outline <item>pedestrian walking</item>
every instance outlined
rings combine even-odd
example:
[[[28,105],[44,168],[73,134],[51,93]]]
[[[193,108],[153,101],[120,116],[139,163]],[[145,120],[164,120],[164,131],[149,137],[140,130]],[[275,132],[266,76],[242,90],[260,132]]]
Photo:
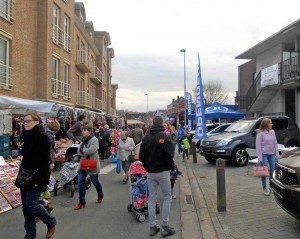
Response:
[[[83,127],[87,122],[86,116],[84,115],[80,115],[79,117],[79,121],[74,124],[67,132],[67,137],[75,143],[81,143],[82,141],[82,131]]]
[[[132,130],[130,135],[129,135],[134,141],[135,145],[139,144],[142,140],[142,139],[144,136],[143,129],[142,131],[142,126],[141,124],[137,124],[135,128]]]
[[[188,161],[189,160],[188,153],[188,151],[190,147],[191,141],[191,137],[189,135],[187,130],[184,131],[184,135],[181,139],[181,144],[183,155],[183,163],[185,160],[185,155]]]
[[[171,170],[170,174],[171,186],[172,199],[176,199],[176,197],[173,192],[174,186],[176,182],[178,179],[178,175],[183,176],[182,172],[180,171],[179,170],[176,164],[174,162],[174,168],[175,169]]]
[[[272,128],[272,122],[270,118],[264,118],[261,123],[260,125],[259,132],[257,135],[256,140],[256,148],[259,162],[263,164],[265,166],[269,165],[270,172],[269,181],[269,185],[272,178],[275,168],[275,164],[279,156],[278,146],[276,136],[274,131]],[[261,177],[262,186],[264,195],[269,196],[270,194],[269,190],[267,188],[266,181],[266,177]]]
[[[184,130],[181,125],[178,125],[177,127],[178,143],[178,153],[179,155],[183,152],[182,147],[182,139],[184,135]]]
[[[39,202],[40,196],[42,192],[49,182],[50,170],[49,164],[50,150],[50,140],[42,125],[40,124],[41,120],[40,116],[35,113],[29,113],[25,115],[23,122],[24,126],[23,136],[24,144],[22,149],[23,157],[20,167],[18,176],[16,180],[16,186],[20,188],[24,219],[25,219],[24,226],[26,232],[25,239],[29,239],[36,238],[36,227],[35,216],[39,218],[46,225],[48,229],[46,236],[46,238],[51,238],[55,232],[56,220]],[[21,175],[25,176],[27,174],[26,178],[31,175],[30,180],[26,182],[21,180]]]
[[[107,152],[106,153],[108,146],[108,142],[109,140],[107,132],[106,133],[103,127],[100,127],[99,130],[99,134],[98,132],[97,137],[99,141],[99,155],[101,160],[104,160],[106,156]]]
[[[172,142],[174,153],[175,156],[175,151],[178,138],[178,134],[174,126],[172,126],[169,122],[165,122],[167,123],[164,123],[165,131],[163,131],[167,134],[169,134]]]
[[[79,170],[78,177],[79,204],[73,210],[79,210],[85,207],[86,203],[85,198],[86,189],[85,188],[85,183],[88,173],[92,182],[96,189],[98,197],[95,203],[101,203],[103,199],[104,195],[103,196],[102,186],[99,180],[100,164],[98,152],[99,145],[98,140],[93,133],[93,125],[84,125],[82,132],[83,138],[79,148],[78,149],[78,155],[80,158],[80,160],[85,159],[97,159],[97,165],[96,170],[92,171]]]
[[[153,123],[153,118],[149,118],[148,120],[148,124],[145,130],[144,136],[145,135],[146,137],[146,135],[150,134],[150,128],[152,127]]]
[[[129,156],[133,151],[135,147],[135,144],[132,138],[128,137],[128,135],[127,131],[122,131],[120,134],[120,139],[119,139],[117,155],[118,155],[118,161],[119,159],[122,163],[122,168],[125,174],[125,178],[124,176],[123,181],[125,183],[127,183],[129,175],[129,168],[131,163],[129,160]]]
[[[139,158],[148,174],[147,179],[149,191],[149,197],[148,208],[149,216],[150,236],[154,236],[160,231],[160,227],[156,223],[156,207],[158,186],[160,186],[163,193],[162,220],[162,228],[161,232],[162,236],[174,235],[176,232],[174,228],[169,225],[169,214],[171,202],[171,190],[170,171],[174,169],[174,163],[173,159],[174,153],[170,136],[164,133],[163,120],[161,116],[155,116],[153,119],[153,125],[150,130],[150,134],[143,138],[140,149]]]

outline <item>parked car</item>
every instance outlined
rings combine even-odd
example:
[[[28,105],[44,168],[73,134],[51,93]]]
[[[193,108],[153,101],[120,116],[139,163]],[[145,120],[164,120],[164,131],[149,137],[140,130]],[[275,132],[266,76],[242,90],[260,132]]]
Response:
[[[207,137],[208,137],[219,134],[226,130],[231,124],[232,123],[224,123],[219,125],[218,125],[214,128],[211,130],[207,132]],[[199,149],[201,141],[202,140],[198,140],[195,136],[195,134],[192,138],[192,141],[195,142],[196,148]]]
[[[273,190],[275,199],[278,205],[288,213],[299,220],[300,220],[300,147],[290,152],[285,153],[279,157],[273,176],[273,178],[270,185]]]
[[[245,148],[255,148],[256,137],[256,133],[259,128],[261,121],[266,117],[242,119],[233,123],[222,133],[202,140],[200,146],[200,154],[203,155],[208,162],[215,163],[216,159],[219,158],[230,160],[233,165],[238,167],[246,165],[248,158]],[[272,119],[273,126],[277,139],[278,143],[288,147],[294,146],[297,147],[300,145],[300,131],[293,119],[285,116],[267,116]]]

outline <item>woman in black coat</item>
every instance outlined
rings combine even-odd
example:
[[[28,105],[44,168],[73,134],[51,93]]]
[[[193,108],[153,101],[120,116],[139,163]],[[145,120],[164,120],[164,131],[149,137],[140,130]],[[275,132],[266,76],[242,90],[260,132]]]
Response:
[[[36,238],[36,227],[35,216],[39,218],[43,223],[47,225],[48,229],[46,236],[46,238],[51,238],[55,231],[56,219],[51,215],[47,211],[39,202],[39,199],[43,189],[47,186],[49,182],[50,170],[49,166],[50,148],[50,141],[48,136],[40,122],[41,120],[40,116],[34,113],[30,113],[25,115],[23,123],[24,123],[23,140],[24,140],[23,151],[23,158],[20,167],[20,171],[24,169],[32,172],[36,170],[36,172],[31,182],[32,182],[31,186],[18,185],[20,188],[23,207],[23,212],[25,221],[24,226],[26,233],[24,238],[28,239],[32,238]]]

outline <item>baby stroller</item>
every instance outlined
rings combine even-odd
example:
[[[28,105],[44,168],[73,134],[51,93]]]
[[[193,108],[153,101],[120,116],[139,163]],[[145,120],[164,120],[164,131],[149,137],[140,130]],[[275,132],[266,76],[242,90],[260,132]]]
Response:
[[[148,216],[148,194],[147,173],[142,165],[143,164],[139,161],[135,161],[137,162],[132,163],[129,170],[129,174],[130,180],[129,179],[130,191],[130,202],[128,205],[128,211],[134,213],[136,217],[137,221],[141,223],[145,221],[147,216]],[[156,204],[156,213],[158,214],[160,213],[160,209],[158,204]],[[131,152],[131,157],[129,158],[133,158]]]
[[[73,146],[68,148],[66,152],[65,161],[62,168],[60,172],[60,176],[61,178],[60,180],[56,180],[53,191],[54,191],[54,196],[58,196],[57,195],[58,190],[62,188],[67,188],[70,184],[71,188],[71,197],[75,196],[74,195],[75,189],[75,185],[78,184],[77,178],[79,167],[79,163],[75,160],[73,156],[77,153],[78,145],[74,146],[73,144]],[[88,189],[91,187],[91,180],[89,176],[86,176],[85,188]]]

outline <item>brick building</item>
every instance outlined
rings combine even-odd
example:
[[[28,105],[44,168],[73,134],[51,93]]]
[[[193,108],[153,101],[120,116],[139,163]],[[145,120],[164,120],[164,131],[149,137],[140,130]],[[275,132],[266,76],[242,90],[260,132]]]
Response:
[[[0,95],[59,103],[68,106],[87,109],[111,115],[116,115],[116,91],[119,85],[111,83],[111,61],[114,56],[114,49],[108,47],[111,43],[109,33],[104,31],[94,31],[93,22],[86,20],[85,4],[71,0],[0,0]]]

